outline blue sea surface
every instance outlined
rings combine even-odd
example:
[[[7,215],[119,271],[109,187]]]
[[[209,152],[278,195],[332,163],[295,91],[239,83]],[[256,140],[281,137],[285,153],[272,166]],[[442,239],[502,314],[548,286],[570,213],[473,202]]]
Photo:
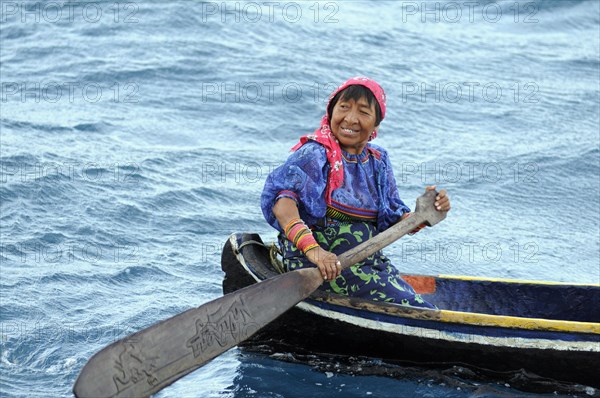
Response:
[[[375,142],[389,150],[402,198],[410,207],[428,184],[448,189],[453,208],[444,222],[387,248],[387,253],[405,273],[465,275],[600,284],[600,2],[594,0],[442,1],[146,2],[138,1],[48,2],[0,1],[0,23],[0,397],[72,397],[71,388],[81,368],[95,352],[119,338],[222,295],[220,254],[227,237],[235,231],[259,232],[265,241],[275,240],[275,231],[263,220],[259,198],[267,174],[284,161],[298,137],[317,128],[331,90],[350,76],[365,75],[377,80],[388,93],[388,112]],[[156,395],[160,397],[522,397],[531,395],[505,383],[465,381],[450,383],[443,377],[387,377],[334,371],[235,348]],[[551,392],[547,396],[573,396],[577,393]]]

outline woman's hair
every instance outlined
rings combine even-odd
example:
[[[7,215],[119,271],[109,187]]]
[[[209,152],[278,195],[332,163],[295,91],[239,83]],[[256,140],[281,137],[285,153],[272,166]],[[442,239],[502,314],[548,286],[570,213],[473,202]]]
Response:
[[[327,109],[327,115],[329,120],[331,120],[332,113],[334,108],[336,104],[340,99],[345,100],[352,100],[357,101],[365,97],[370,107],[375,102],[375,115],[376,117],[375,126],[379,125],[382,119],[381,114],[381,109],[374,95],[369,88],[362,85],[351,85],[346,88],[335,95],[332,99]]]

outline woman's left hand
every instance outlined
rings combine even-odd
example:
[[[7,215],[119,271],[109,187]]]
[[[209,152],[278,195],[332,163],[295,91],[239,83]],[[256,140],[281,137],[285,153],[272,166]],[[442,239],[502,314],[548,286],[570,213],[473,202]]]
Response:
[[[451,207],[450,206],[450,202],[449,198],[445,189],[443,189],[438,192],[434,205],[438,211],[449,211]],[[409,233],[413,235],[418,232],[422,229],[426,227],[426,224],[422,224]],[[426,192],[428,191],[435,190],[437,186],[426,186]],[[409,217],[413,214],[411,213],[406,213],[400,218],[403,220]]]
[[[441,189],[436,197],[436,201],[435,201],[434,205],[438,211],[448,211],[451,209],[450,202],[449,198],[445,189]],[[428,191],[435,190],[437,186],[433,185],[435,186],[427,186],[426,188],[426,192]]]

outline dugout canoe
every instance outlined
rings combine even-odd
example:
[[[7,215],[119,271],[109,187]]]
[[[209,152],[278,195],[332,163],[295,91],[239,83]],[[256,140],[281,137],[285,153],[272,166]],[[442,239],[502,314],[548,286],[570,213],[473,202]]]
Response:
[[[452,276],[404,275],[405,279],[427,300],[437,305],[439,310],[409,307],[317,292],[259,331],[247,344],[268,344],[296,351],[359,356],[426,364],[454,364],[507,372],[523,369],[541,376],[568,383],[577,383],[600,388],[600,284],[574,284]],[[222,268],[225,273],[223,291],[228,293],[279,274],[269,249],[257,234],[235,233],[229,237],[222,251]]]

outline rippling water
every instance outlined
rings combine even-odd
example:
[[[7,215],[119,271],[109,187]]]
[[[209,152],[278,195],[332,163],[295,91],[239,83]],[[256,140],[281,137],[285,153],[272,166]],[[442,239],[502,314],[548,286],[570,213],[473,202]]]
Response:
[[[1,2],[0,63],[1,96],[1,318],[0,395],[8,397],[71,396],[71,387],[81,367],[94,352],[120,337],[221,295],[220,250],[227,236],[234,231],[255,231],[269,241],[275,236],[259,210],[259,194],[268,171],[282,163],[297,137],[316,128],[332,86],[360,73],[377,79],[389,94],[388,111],[377,142],[390,151],[403,198],[411,205],[428,183],[449,189],[454,207],[445,223],[387,249],[402,271],[600,283],[599,184],[600,1],[557,1],[401,2],[162,2]],[[524,396],[512,386],[484,383],[484,390],[464,389],[437,377],[400,379],[337,373],[234,349],[159,394],[163,397],[419,396]]]

